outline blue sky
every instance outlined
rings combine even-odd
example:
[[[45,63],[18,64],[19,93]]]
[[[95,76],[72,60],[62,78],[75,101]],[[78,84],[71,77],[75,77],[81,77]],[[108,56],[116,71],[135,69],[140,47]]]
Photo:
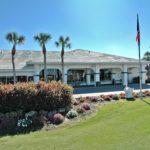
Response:
[[[145,51],[150,51],[150,1],[148,0],[12,0],[0,0],[0,21],[1,19],[0,28],[0,49],[11,49],[12,45],[5,40],[5,33],[14,31],[19,34],[23,34],[26,38],[25,44],[17,47],[17,49],[22,50],[41,50],[38,44],[33,40],[33,36],[39,32],[43,32],[50,33],[53,39],[46,45],[48,50],[60,50],[56,48],[54,43],[58,38],[61,35],[70,37],[72,45],[72,49],[76,49],[78,48],[87,50],[91,50],[118,55],[129,57],[138,58],[137,44],[135,40],[136,32],[136,16],[137,12],[139,13],[141,36],[141,53],[142,57]]]

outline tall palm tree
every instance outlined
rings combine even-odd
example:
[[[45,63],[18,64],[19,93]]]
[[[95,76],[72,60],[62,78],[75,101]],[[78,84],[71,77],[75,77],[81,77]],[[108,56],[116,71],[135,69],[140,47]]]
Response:
[[[55,43],[57,47],[61,46],[61,60],[62,74],[62,83],[64,83],[64,52],[65,48],[71,48],[71,43],[69,43],[70,41],[69,37],[64,38],[63,36],[60,36],[58,41],[56,42]]]
[[[40,45],[42,48],[42,50],[44,58],[44,79],[46,83],[47,81],[47,74],[46,59],[46,48],[45,44],[51,39],[51,35],[46,33],[39,33],[38,35],[34,36],[35,41],[37,41]]]
[[[9,32],[11,33],[7,33],[6,36],[6,40],[9,42],[13,43],[12,52],[12,59],[13,73],[13,80],[15,84],[16,82],[16,75],[15,66],[14,57],[16,53],[16,45],[19,45],[24,43],[25,39],[26,38],[22,35],[18,35],[18,34],[14,32]]]

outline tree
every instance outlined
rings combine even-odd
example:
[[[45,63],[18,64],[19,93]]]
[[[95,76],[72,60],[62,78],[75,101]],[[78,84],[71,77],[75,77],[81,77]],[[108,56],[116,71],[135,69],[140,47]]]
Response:
[[[148,52],[145,52],[144,57],[141,59],[148,61],[150,61],[150,52],[146,51]],[[147,72],[148,80],[150,80],[150,64],[147,64],[146,68]]]
[[[9,33],[7,33],[6,36],[6,40],[9,42],[13,43],[12,52],[12,59],[13,73],[13,80],[15,84],[16,82],[16,75],[15,66],[14,57],[16,53],[16,45],[24,44],[25,38],[23,35],[18,35],[17,33],[13,32]]]
[[[44,79],[46,83],[47,81],[47,69],[46,64],[47,66],[46,61],[46,48],[45,44],[51,39],[51,35],[46,33],[39,33],[38,35],[34,36],[35,41],[37,41],[40,45],[42,48],[42,50],[44,58]]]
[[[146,51],[148,52],[145,52],[143,59],[143,60],[150,61],[150,52]]]
[[[69,37],[64,38],[63,36],[60,36],[58,41],[56,42],[55,43],[57,47],[60,47],[61,45],[61,60],[62,74],[62,83],[64,83],[64,54],[65,48],[71,48],[71,43],[69,43],[70,41]]]

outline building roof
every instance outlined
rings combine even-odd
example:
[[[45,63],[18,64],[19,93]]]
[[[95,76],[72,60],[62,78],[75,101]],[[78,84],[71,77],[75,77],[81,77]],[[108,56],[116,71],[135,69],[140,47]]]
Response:
[[[138,60],[136,59],[113,55],[97,52],[87,50],[83,50],[78,49],[74,50],[73,50],[65,52],[64,61],[66,63],[89,63],[104,63],[102,64],[109,63],[138,63]],[[37,51],[21,50],[17,50],[15,57],[16,70],[17,69],[21,69],[25,67],[27,63],[28,64],[34,64],[43,63],[43,55],[41,51]],[[1,50],[0,53],[0,69],[12,69],[11,56],[11,51],[9,50]],[[61,62],[60,51],[47,51],[47,63],[57,64],[58,63],[60,64]],[[143,63],[146,63],[146,61],[143,61]]]

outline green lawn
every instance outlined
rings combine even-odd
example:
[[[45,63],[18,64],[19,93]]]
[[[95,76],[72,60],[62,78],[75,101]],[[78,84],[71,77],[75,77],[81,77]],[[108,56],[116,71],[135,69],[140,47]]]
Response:
[[[63,128],[59,128],[54,130],[37,132],[29,134],[24,135],[10,136],[0,138],[0,150],[43,150],[142,150],[146,150],[150,149],[150,100],[146,99],[145,102],[139,100],[135,101],[125,102],[122,101],[101,106],[97,114],[93,117],[79,123],[76,123],[71,125],[67,125]]]

